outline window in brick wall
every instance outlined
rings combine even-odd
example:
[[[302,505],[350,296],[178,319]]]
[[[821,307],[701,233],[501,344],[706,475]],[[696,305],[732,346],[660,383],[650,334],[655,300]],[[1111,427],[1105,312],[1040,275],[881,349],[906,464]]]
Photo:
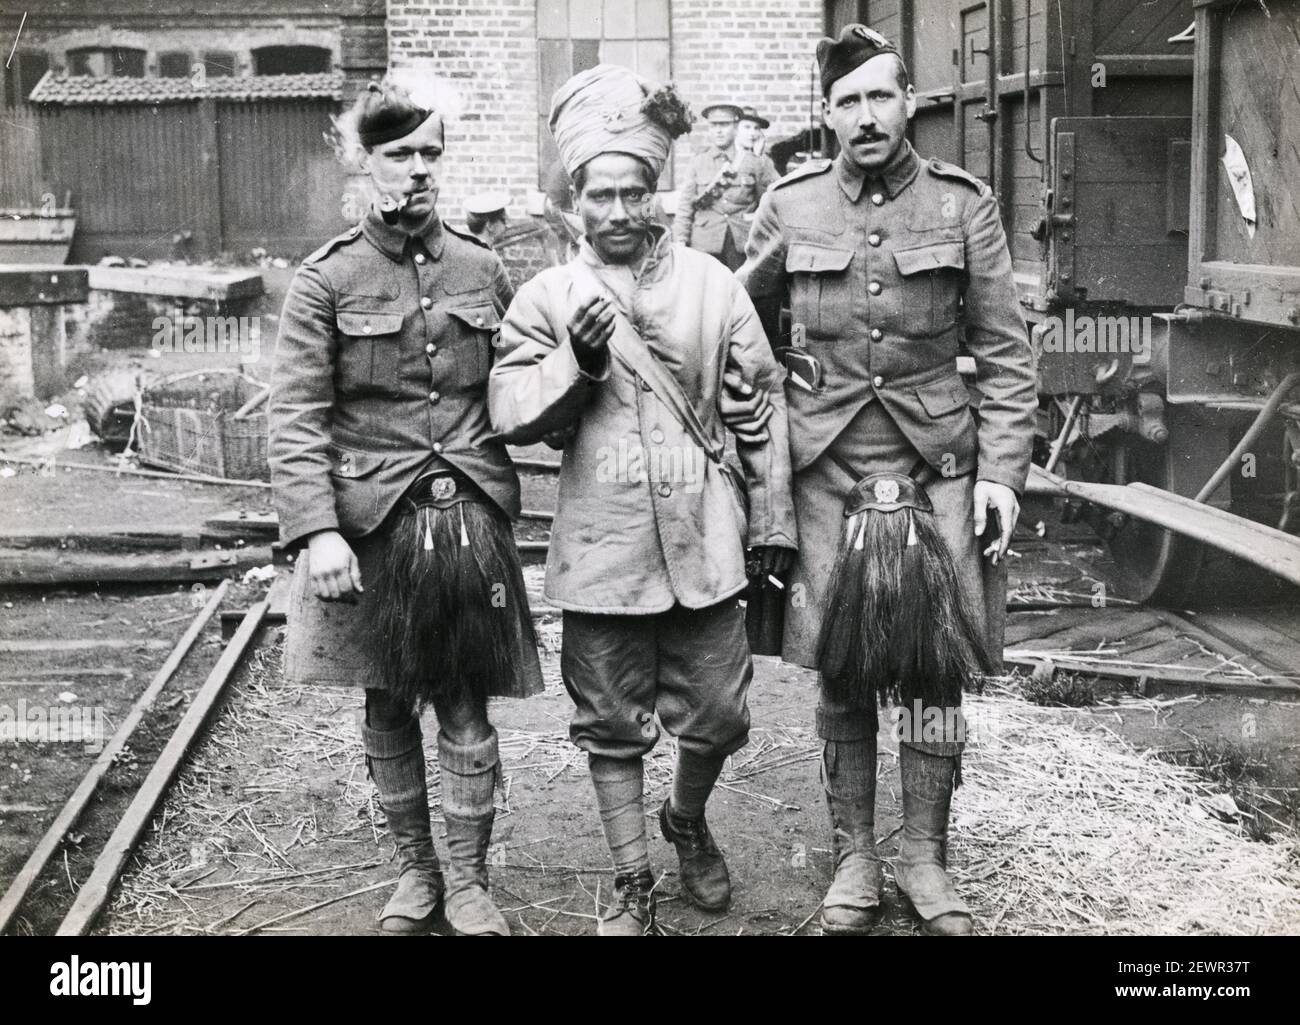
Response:
[[[43,52],[21,51],[16,53],[4,68],[3,83],[3,106],[14,107],[25,103],[27,97],[40,79],[50,67],[49,56]]]
[[[184,78],[190,76],[192,59],[191,54],[187,51],[172,51],[159,54],[158,62],[158,73],[160,77],[173,78]]]
[[[70,74],[74,76],[117,77],[132,77],[141,78],[145,76],[145,50],[116,47],[86,47],[70,50],[67,55]]]
[[[235,54],[223,51],[208,51],[203,54],[203,61],[205,73],[208,77],[230,77],[236,75],[238,64]]]
[[[310,46],[274,45],[252,49],[254,75],[278,75],[329,72],[331,63],[331,52],[325,48]]]
[[[547,123],[551,99],[555,91],[572,75],[605,62],[624,66],[655,82],[668,82],[671,77],[669,0],[537,0],[538,47],[538,115],[539,131],[538,186],[552,195],[563,192],[559,181],[565,179]],[[660,191],[673,189],[671,160],[660,178]]]

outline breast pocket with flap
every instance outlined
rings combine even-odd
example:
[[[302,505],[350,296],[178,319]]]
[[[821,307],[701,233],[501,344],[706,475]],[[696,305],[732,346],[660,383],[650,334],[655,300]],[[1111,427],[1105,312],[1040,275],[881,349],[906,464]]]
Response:
[[[450,357],[454,362],[451,372],[451,381],[458,389],[484,388],[491,368],[493,350],[499,339],[501,323],[499,315],[494,304],[489,301],[478,304],[452,307],[445,310],[450,319],[452,336]]]
[[[910,314],[919,318],[918,329],[926,336],[938,335],[955,327],[965,275],[964,242],[960,239],[933,242],[895,251],[893,255],[899,274],[904,280],[904,305]]]
[[[854,254],[853,250],[804,242],[790,243],[787,250],[785,268],[790,278],[789,290],[792,324],[796,331],[800,325],[808,335],[825,340],[838,340],[846,335],[852,325],[852,301],[849,270]]]
[[[336,323],[339,339],[337,374],[340,386],[345,390],[366,390],[373,387],[392,387],[396,382],[403,314],[393,311],[350,308],[336,312]]]

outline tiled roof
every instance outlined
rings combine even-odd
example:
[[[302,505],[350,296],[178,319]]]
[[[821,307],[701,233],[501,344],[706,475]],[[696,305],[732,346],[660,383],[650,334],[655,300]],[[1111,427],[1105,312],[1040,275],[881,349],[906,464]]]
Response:
[[[344,74],[338,71],[324,73],[238,77],[212,75],[197,83],[190,78],[153,78],[74,76],[57,76],[48,71],[28,96],[31,103],[71,105],[90,104],[149,104],[185,101],[207,98],[242,101],[275,98],[342,98]]]

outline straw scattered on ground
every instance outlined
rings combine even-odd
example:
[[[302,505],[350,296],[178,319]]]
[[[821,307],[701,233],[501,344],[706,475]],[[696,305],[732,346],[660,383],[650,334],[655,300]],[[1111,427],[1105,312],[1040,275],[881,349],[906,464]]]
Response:
[[[1276,834],[1268,844],[1249,839],[1239,823],[1223,817],[1222,793],[1202,774],[1136,750],[1105,727],[1099,716],[1030,705],[1006,686],[967,699],[966,717],[971,730],[952,831],[950,865],[983,933],[1022,934],[1295,933],[1300,927],[1300,853],[1294,833]],[[381,809],[365,771],[355,720],[360,695],[339,690],[289,687],[278,681],[278,652],[264,648],[174,787],[117,893],[100,931],[115,933],[237,934],[309,931],[318,913],[389,884],[395,874]],[[584,755],[569,743],[565,719],[542,709],[529,729],[499,729],[504,777],[491,862],[498,899],[521,933],[590,930],[609,895],[610,877],[598,829],[575,836],[562,825],[536,836],[517,835],[511,827],[519,787],[571,784],[575,801],[591,802]],[[730,794],[777,811],[797,811],[771,773],[789,769],[815,777],[819,745],[810,727],[756,721],[750,745],[731,759],[720,783]],[[670,783],[675,746],[662,742],[646,763],[647,808],[655,809]],[[897,798],[894,745],[887,739],[881,750],[880,807]],[[661,912],[668,932],[735,932],[730,915],[686,929]],[[552,630],[542,630],[548,692],[560,687]],[[430,796],[436,836],[442,826],[436,766],[430,764]],[[817,908],[809,906],[777,931],[805,932]],[[817,852],[827,844],[819,811],[807,847]],[[893,854],[892,836],[881,836],[881,852]],[[748,840],[731,834],[732,847]]]

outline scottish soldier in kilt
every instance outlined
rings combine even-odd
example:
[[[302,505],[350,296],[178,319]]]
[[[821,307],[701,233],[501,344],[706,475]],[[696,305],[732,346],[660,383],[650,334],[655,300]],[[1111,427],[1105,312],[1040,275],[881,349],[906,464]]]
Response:
[[[339,125],[345,139],[354,136],[378,198],[362,221],[305,259],[287,295],[276,349],[269,458],[282,542],[299,550],[292,594],[285,671],[290,680],[365,687],[364,753],[397,849],[400,879],[380,918],[385,933],[426,933],[441,909],[457,934],[507,935],[507,923],[488,895],[486,858],[494,819],[494,791],[499,771],[498,738],[486,715],[489,695],[523,696],[542,690],[539,662],[510,521],[520,513],[519,480],[504,447],[488,426],[486,387],[500,320],[513,295],[502,262],[485,244],[444,224],[436,209],[444,146],[443,117],[389,79],[363,93]],[[431,706],[438,722],[437,746],[449,862],[443,869],[433,844],[419,712]]]
[[[912,722],[953,723],[953,730],[935,736],[912,729],[900,737],[903,825],[894,879],[930,934],[970,934],[972,917],[944,871],[951,796],[960,778],[962,685],[998,659],[1005,599],[1005,567],[996,564],[1011,538],[1030,462],[1036,404],[1034,368],[996,199],[988,186],[959,167],[918,156],[905,135],[917,98],[898,48],[867,27],[854,24],[817,47],[825,121],[840,141],[837,158],[807,163],[769,188],[756,212],[741,277],[784,359],[796,512],[801,543],[790,587],[783,657],[821,671],[817,732],[824,741],[823,780],[833,833],[836,870],[821,911],[825,933],[867,933],[879,917],[883,874],[874,834],[878,697],[900,699]],[[974,358],[979,399],[976,410],[955,364],[960,349]],[[794,326],[787,346],[771,314],[787,300]],[[980,540],[991,522],[998,528],[992,543]]]

